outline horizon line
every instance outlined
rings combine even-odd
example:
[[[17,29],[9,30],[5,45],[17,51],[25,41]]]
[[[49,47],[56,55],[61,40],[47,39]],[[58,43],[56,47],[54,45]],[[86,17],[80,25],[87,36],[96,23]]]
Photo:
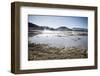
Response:
[[[40,25],[30,22],[27,23],[31,23],[41,27],[47,27],[55,29],[60,27],[64,27],[72,29],[75,28],[82,28],[87,29],[89,28],[81,27],[73,27],[71,28],[67,26],[61,26],[54,28],[55,27],[44,26]]]

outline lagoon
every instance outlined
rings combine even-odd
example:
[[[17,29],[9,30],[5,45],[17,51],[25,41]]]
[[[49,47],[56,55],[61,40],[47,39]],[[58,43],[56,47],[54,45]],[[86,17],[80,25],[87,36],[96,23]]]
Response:
[[[84,32],[86,34],[86,32],[74,31],[55,31],[43,30],[45,31],[41,31],[41,33],[36,35],[34,35],[30,37],[29,38],[29,44],[33,43],[36,44],[45,44],[49,46],[50,47],[65,48],[75,47],[76,48],[87,49],[88,41],[88,36],[87,35],[82,35]]]

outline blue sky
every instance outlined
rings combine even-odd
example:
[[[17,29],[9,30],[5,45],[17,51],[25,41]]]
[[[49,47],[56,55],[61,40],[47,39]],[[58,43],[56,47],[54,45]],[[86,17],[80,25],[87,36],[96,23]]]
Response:
[[[40,26],[48,26],[53,28],[62,27],[60,26],[65,26],[71,28],[87,28],[88,26],[88,18],[86,17],[81,17],[67,16],[47,16],[43,15],[45,16],[41,15],[29,15],[28,18],[28,22],[30,22],[36,24]]]

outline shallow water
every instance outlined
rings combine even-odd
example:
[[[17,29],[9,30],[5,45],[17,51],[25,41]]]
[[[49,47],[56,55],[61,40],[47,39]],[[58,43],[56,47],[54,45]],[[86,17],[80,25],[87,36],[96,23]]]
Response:
[[[63,34],[61,31],[61,33],[57,31],[58,32],[51,32],[47,31],[49,32],[44,32],[41,34],[36,35],[32,37],[29,37],[29,41],[30,43],[41,44],[46,44],[51,47],[60,47],[58,48],[62,47],[60,48],[65,47],[63,48],[70,47],[83,48],[85,48],[86,50],[87,46],[88,42],[87,44],[88,40],[88,36],[84,36],[74,35],[68,35],[68,31],[67,33],[64,32]]]

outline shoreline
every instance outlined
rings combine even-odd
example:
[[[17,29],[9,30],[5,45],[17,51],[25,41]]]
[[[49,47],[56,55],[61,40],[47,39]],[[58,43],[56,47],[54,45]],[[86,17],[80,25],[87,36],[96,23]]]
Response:
[[[59,34],[70,36],[88,36],[88,33],[83,31],[49,31],[51,32],[47,32],[47,34],[56,34],[61,35]],[[28,32],[29,37],[31,37],[39,34],[46,34],[46,32],[44,33],[44,30],[32,30]]]

